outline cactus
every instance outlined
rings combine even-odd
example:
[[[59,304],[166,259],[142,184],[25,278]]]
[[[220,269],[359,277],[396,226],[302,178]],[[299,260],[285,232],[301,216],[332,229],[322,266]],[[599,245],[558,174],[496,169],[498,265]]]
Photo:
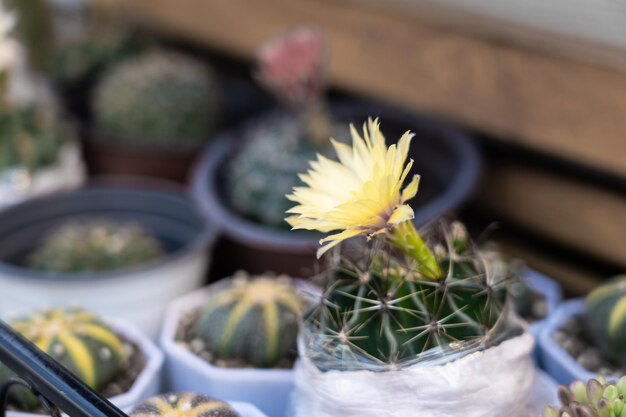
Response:
[[[45,236],[41,245],[34,251],[29,260],[29,266],[35,269],[63,273],[107,271],[121,268],[134,266],[155,260],[163,255],[163,249],[158,241],[138,224],[132,223],[119,223],[105,219],[92,219],[81,221],[71,221],[61,225]]]
[[[240,272],[221,284],[224,285],[211,293],[196,325],[195,332],[218,357],[227,358],[238,358],[258,367],[272,367],[281,359],[294,350],[298,328],[298,320],[302,310],[303,304],[291,280],[285,276],[274,277],[268,276],[249,277],[246,273]]]
[[[112,68],[104,75],[94,93],[92,106],[96,125],[107,133],[119,135],[124,144],[145,147],[187,148],[197,146],[212,133],[217,121],[217,100],[216,83],[210,71],[202,64],[190,58],[170,52],[150,52],[127,60]]]
[[[53,164],[57,159],[59,150],[67,139],[67,134],[58,127],[52,117],[45,112],[39,111],[33,108],[11,110],[7,109],[0,111],[0,172],[13,168],[26,168],[29,172],[33,172],[40,168]]]
[[[344,365],[344,358],[362,365],[394,365],[413,359],[434,347],[443,352],[452,344],[461,347],[476,340],[482,340],[493,331],[499,320],[505,315],[506,285],[514,279],[502,261],[493,255],[472,250],[463,226],[454,222],[451,227],[444,227],[440,236],[434,236],[434,253],[443,274],[437,280],[424,279],[414,262],[380,245],[354,248],[335,258],[322,301],[306,319],[305,325],[308,341],[313,352],[312,358],[321,369],[333,368],[337,358]],[[323,363],[330,356],[329,363]]]
[[[306,28],[299,28],[277,36],[261,47],[257,56],[255,75],[259,83],[271,92],[293,112],[281,117],[275,117],[264,120],[247,131],[244,143],[227,167],[228,197],[231,206],[241,214],[253,220],[272,227],[283,228],[287,227],[282,215],[291,205],[284,196],[299,182],[298,173],[317,153],[328,154],[331,149],[328,139],[332,133],[336,137],[345,137],[344,132],[332,125],[323,99],[328,50],[320,32]]]
[[[589,380],[586,385],[580,381],[575,381],[568,387],[564,386],[560,386],[558,390],[558,397],[561,404],[561,408],[547,407],[542,414],[543,417],[626,417],[626,409],[625,405],[626,391],[626,377],[622,377],[616,382],[606,382],[603,378],[593,379]]]
[[[59,362],[89,386],[97,390],[109,382],[120,372],[123,361],[123,344],[119,337],[103,322],[95,314],[79,309],[52,309],[40,311],[8,322],[14,329],[36,345],[41,350]],[[16,390],[15,400],[22,408],[30,409],[36,405],[35,397],[23,390]],[[0,364],[0,384],[12,374],[4,366]]]
[[[226,403],[200,394],[186,392],[182,393],[166,393],[148,399],[134,408],[129,417],[171,417],[175,416],[194,417],[239,417],[237,413]]]
[[[140,46],[137,41],[124,31],[114,30],[98,30],[83,33],[79,36],[61,42],[54,47],[50,61],[48,64],[50,76],[57,82],[62,84],[84,79],[95,72],[108,68],[121,61],[135,55],[139,52]]]
[[[626,274],[614,278],[608,283],[597,288],[587,296],[583,322],[584,331],[589,340],[593,340],[596,345],[607,359],[617,365],[626,366],[626,329]]]
[[[228,201],[233,209],[254,221],[277,228],[287,228],[288,224],[284,220],[284,212],[292,206],[285,196],[292,188],[300,183],[298,174],[318,152],[326,155],[330,154],[330,147],[319,148],[306,139],[297,122],[291,117],[277,117],[262,122],[249,131],[241,148],[226,167],[226,188]],[[337,137],[346,137],[338,128]]]

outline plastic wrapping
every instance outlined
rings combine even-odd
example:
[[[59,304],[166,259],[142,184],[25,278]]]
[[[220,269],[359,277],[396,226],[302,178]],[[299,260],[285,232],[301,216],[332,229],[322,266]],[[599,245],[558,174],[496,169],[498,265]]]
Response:
[[[401,369],[375,372],[367,370],[343,371],[338,370],[322,371],[306,356],[301,356],[296,366],[294,403],[294,417],[382,417],[391,416],[414,417],[507,417],[523,415],[535,381],[535,372],[530,354],[534,345],[533,336],[526,332],[490,348],[478,350],[444,364],[433,365],[431,361],[419,362]],[[299,347],[301,352],[306,351],[301,338]]]

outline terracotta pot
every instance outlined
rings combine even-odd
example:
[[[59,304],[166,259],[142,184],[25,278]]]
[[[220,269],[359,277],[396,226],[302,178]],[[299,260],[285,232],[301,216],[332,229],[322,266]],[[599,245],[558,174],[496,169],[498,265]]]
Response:
[[[232,210],[225,199],[223,187],[223,168],[248,130],[259,122],[254,120],[214,139],[204,152],[192,179],[193,194],[202,211],[221,232],[223,237],[216,251],[216,259],[220,260],[213,276],[226,276],[239,268],[252,273],[261,273],[269,270],[294,276],[310,276],[315,270],[316,261],[315,256],[320,236],[314,233],[294,232],[273,228],[251,221]],[[331,112],[335,120],[355,123],[358,127],[370,116],[380,117],[383,132],[389,140],[396,140],[408,129],[416,134],[409,156],[415,161],[413,171],[422,175],[419,194],[412,202],[415,213],[415,224],[420,225],[456,209],[468,196],[479,178],[480,165],[478,151],[469,137],[455,130],[425,118],[387,107],[359,102],[344,102],[331,105]],[[260,117],[275,117],[279,110]]]

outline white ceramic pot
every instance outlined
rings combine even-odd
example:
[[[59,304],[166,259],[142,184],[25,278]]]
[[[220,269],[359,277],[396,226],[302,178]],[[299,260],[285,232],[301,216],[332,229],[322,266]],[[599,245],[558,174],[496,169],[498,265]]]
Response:
[[[201,286],[204,280],[208,262],[208,249],[216,234],[197,212],[191,202],[182,194],[158,187],[123,187],[91,187],[34,199],[0,212],[0,294],[4,295],[0,307],[0,317],[23,314],[46,307],[80,306],[103,316],[128,320],[153,339],[157,338],[166,306],[170,301]],[[23,267],[23,261],[45,234],[67,221],[93,217],[138,223],[161,241],[167,253],[163,258],[135,267],[106,272],[65,274],[44,272]]]
[[[202,306],[213,288],[220,282],[193,292],[174,301],[167,310],[160,339],[161,346],[165,353],[165,380],[168,389],[172,391],[192,391],[229,401],[240,401],[252,403],[270,417],[285,417],[289,397],[293,388],[294,370],[276,369],[220,368],[209,363],[191,352],[174,339],[180,319],[188,312]]]
[[[131,410],[137,404],[148,398],[159,394],[161,390],[161,381],[164,358],[162,353],[153,342],[133,325],[126,321],[121,320],[107,319],[106,321],[111,327],[117,333],[136,344],[146,358],[146,363],[143,370],[138,376],[129,390],[125,393],[109,398],[110,401],[119,408],[126,412]],[[10,411],[6,414],[10,417],[41,417],[40,414]]]

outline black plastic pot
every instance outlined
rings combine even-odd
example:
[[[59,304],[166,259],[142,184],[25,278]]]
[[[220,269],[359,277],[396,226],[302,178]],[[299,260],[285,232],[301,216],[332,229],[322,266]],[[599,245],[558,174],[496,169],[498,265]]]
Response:
[[[205,281],[209,245],[215,240],[215,230],[200,214],[191,200],[176,186],[151,181],[140,185],[113,186],[104,184],[34,199],[0,212],[0,292],[6,298],[0,305],[1,314],[20,313],[46,305],[78,304],[104,315],[122,317],[134,323],[152,336],[156,336],[162,314],[168,301],[202,285]],[[53,273],[28,269],[25,260],[46,234],[65,222],[86,218],[102,218],[140,224],[160,241],[167,254],[161,259],[135,267],[96,273]]]
[[[261,273],[265,271],[283,272],[296,276],[309,276],[314,270],[315,254],[320,236],[312,233],[301,233],[275,229],[246,219],[231,209],[225,199],[223,167],[237,148],[237,143],[245,138],[245,133],[256,121],[252,121],[217,138],[207,147],[193,176],[193,194],[207,218],[218,227],[223,236],[216,251],[216,257],[220,263],[216,275],[226,275],[238,269],[244,269],[252,273]],[[411,203],[415,212],[415,224],[422,225],[457,208],[470,194],[479,177],[480,161],[478,151],[469,137],[453,129],[423,117],[387,107],[359,102],[347,102],[331,105],[331,111],[335,120],[355,123],[359,127],[369,116],[380,118],[382,130],[388,141],[395,141],[408,129],[416,134],[409,156],[415,161],[413,171],[421,175],[420,191]]]

